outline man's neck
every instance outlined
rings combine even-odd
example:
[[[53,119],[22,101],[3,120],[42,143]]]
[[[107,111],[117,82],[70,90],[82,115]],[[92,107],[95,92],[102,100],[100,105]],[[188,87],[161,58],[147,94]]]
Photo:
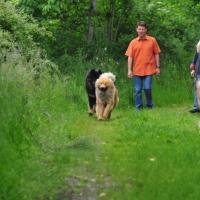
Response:
[[[143,35],[145,36],[138,36],[139,41],[140,40],[144,40],[148,38],[146,36],[148,35]]]

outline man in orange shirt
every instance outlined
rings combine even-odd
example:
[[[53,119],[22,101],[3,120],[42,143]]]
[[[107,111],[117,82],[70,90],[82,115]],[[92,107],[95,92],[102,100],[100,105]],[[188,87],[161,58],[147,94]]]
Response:
[[[160,49],[158,44],[155,38],[147,35],[147,26],[145,22],[141,21],[137,23],[136,32],[137,30],[138,37],[134,39],[131,41],[125,54],[128,58],[128,78],[133,78],[134,82],[135,101],[135,105],[138,110],[141,110],[143,107],[142,94],[142,90],[144,87],[144,91],[146,98],[146,105],[149,109],[153,107],[152,96],[152,79],[154,74],[159,74],[160,72],[160,62],[159,57]]]

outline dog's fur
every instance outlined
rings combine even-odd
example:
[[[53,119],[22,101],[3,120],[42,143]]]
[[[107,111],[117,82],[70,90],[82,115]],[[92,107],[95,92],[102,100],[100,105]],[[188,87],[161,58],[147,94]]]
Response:
[[[102,71],[98,69],[92,69],[88,71],[86,77],[85,82],[85,86],[88,98],[88,112],[91,116],[94,112],[95,113],[96,100],[95,89],[95,83],[96,81],[102,73]]]
[[[96,115],[98,120],[105,120],[110,118],[111,117],[111,113],[117,104],[119,100],[118,93],[117,89],[114,83],[115,79],[115,76],[110,72],[106,73],[104,73],[97,79],[95,84],[96,90]]]
[[[199,110],[200,108],[200,81],[199,78],[196,82],[197,94],[198,104]]]
[[[116,78],[114,74],[110,72],[108,72],[101,74],[101,76],[99,77],[104,78],[108,78],[112,80],[114,83],[116,79]]]

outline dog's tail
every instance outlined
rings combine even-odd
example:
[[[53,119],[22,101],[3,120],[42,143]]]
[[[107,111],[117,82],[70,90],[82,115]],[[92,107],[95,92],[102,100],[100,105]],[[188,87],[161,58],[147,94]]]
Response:
[[[113,73],[109,72],[107,72],[102,74],[101,73],[100,78],[108,78],[114,82],[115,82],[116,78],[116,77]]]
[[[197,92],[198,106],[200,109],[200,80],[197,80],[196,84]]]

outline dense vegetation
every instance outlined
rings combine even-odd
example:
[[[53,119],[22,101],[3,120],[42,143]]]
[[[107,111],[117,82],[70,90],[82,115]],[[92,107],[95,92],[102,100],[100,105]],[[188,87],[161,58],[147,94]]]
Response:
[[[166,1],[148,0],[144,1],[132,0],[100,0],[102,1],[91,0],[79,1],[81,0],[60,1],[48,0],[44,1],[36,0],[13,0],[19,9],[27,13],[37,20],[40,27],[45,27],[52,35],[52,37],[40,37],[36,36],[33,38],[43,46],[48,53],[49,57],[55,61],[63,71],[69,71],[70,56],[74,57],[76,51],[81,51],[88,60],[95,59],[104,60],[106,57],[113,58],[119,61],[123,58],[124,52],[129,42],[135,35],[135,25],[138,20],[143,20],[147,22],[149,26],[149,33],[157,38],[163,53],[164,60],[169,60],[177,65],[185,65],[193,52],[195,44],[199,39],[198,30],[199,30],[200,6],[199,1],[185,0],[180,0],[176,1],[172,0]]]
[[[199,39],[200,2],[194,0],[162,1],[150,0],[146,1],[132,0],[84,0],[57,1],[51,0],[0,0],[0,148],[0,199],[4,200],[57,199],[81,199],[82,192],[82,199],[96,198],[109,199],[179,199],[198,199],[200,196],[198,187],[199,167],[198,133],[197,118],[185,113],[192,104],[192,93],[193,83],[189,76],[188,67],[195,50],[195,45]],[[151,112],[145,111],[139,115],[132,108],[132,83],[127,78],[126,60],[124,53],[130,40],[135,36],[135,25],[138,20],[145,20],[149,25],[149,33],[157,38],[162,50],[161,59],[161,75],[154,78],[154,97],[157,109]],[[84,89],[84,76],[89,68],[100,68],[105,71],[113,71],[117,76],[117,85],[120,95],[120,103],[114,113],[113,118],[110,122],[100,123],[93,118],[87,117],[87,101]],[[150,165],[159,159],[158,165]],[[161,187],[157,190],[157,181]],[[148,171],[152,172],[147,176]]]

